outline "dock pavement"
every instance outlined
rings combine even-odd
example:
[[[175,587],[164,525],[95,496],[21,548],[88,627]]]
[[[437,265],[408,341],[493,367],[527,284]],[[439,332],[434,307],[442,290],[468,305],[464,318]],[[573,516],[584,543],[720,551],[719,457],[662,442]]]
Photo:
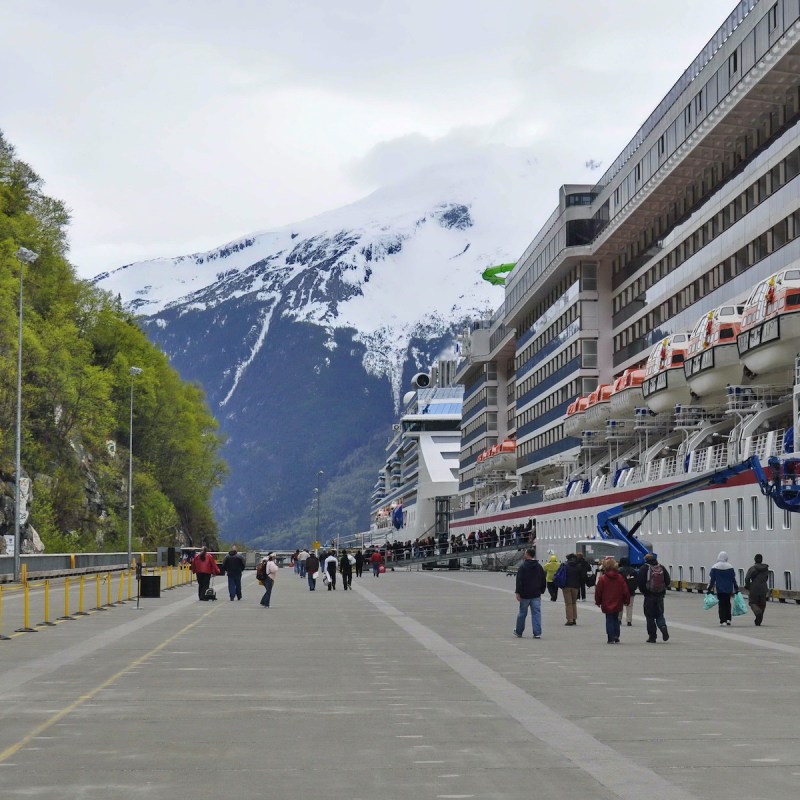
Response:
[[[353,579],[353,592],[308,591],[307,583],[288,569],[280,569],[270,608],[261,608],[253,573],[246,573],[243,601],[229,601],[224,580],[217,579],[218,602],[198,602],[195,586],[180,587],[136,605],[130,603],[0,642],[0,797],[50,800],[281,798],[344,800],[454,800],[458,798],[559,800],[663,797],[672,800],[794,800],[800,793],[800,606],[770,602],[761,628],[747,615],[720,629],[714,610],[703,611],[701,595],[670,592],[665,602],[671,641],[647,644],[639,596],[632,627],[623,626],[621,645],[607,646],[603,618],[591,595],[578,606],[578,625],[566,627],[563,603],[543,600],[543,638],[514,638],[514,579],[502,573],[400,570]]]

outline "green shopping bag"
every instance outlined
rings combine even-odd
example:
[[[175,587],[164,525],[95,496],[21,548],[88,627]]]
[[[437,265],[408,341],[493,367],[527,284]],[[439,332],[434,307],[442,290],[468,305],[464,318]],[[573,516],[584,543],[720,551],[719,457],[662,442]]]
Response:
[[[710,593],[706,593],[704,597],[704,610],[708,610],[712,608],[717,605],[719,601],[716,595]]]
[[[738,616],[745,615],[747,612],[747,604],[741,592],[737,592],[733,597],[732,610],[732,616]]]

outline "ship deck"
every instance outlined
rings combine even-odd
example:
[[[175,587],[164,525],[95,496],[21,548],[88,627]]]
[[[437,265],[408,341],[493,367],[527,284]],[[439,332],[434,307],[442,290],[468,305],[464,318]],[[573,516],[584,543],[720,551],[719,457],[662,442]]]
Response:
[[[514,579],[502,573],[402,570],[353,580],[354,592],[308,591],[306,582],[288,569],[280,569],[270,609],[260,608],[253,572],[246,573],[243,602],[229,602],[224,579],[217,579],[219,602],[199,603],[194,585],[162,592],[161,598],[126,604],[0,642],[0,785],[4,798],[131,798],[322,797],[329,800],[479,798],[558,800],[576,797],[640,799],[644,795],[686,800],[723,794],[737,798],[795,798],[800,780],[800,730],[796,723],[800,684],[797,604],[769,603],[763,627],[755,627],[749,615],[720,630],[714,610],[705,612],[698,594],[670,593],[665,601],[671,641],[647,645],[639,596],[632,628],[623,626],[620,646],[607,646],[603,618],[591,599],[578,605],[578,626],[565,628],[563,603],[543,602],[543,639],[514,639]],[[18,600],[7,593],[4,614],[13,619]]]

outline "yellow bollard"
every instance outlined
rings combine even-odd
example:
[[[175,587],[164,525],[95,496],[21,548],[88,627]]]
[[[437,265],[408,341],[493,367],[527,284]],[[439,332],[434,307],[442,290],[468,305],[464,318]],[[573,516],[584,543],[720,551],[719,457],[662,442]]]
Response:
[[[53,626],[56,624],[50,621],[49,588],[49,580],[45,580],[44,585],[44,620],[40,625],[49,626]]]
[[[8,640],[12,637],[5,636],[2,632],[3,628],[2,615],[2,597],[3,593],[2,586],[0,586],[0,640]]]
[[[107,599],[106,606],[112,606],[112,594],[111,590],[112,586],[112,576],[109,571],[106,576],[107,590]]]
[[[120,578],[119,582],[117,600],[117,604],[124,604],[123,595],[124,572],[120,572],[119,577]]]
[[[64,586],[64,612],[63,616],[59,617],[60,620],[71,620],[75,618],[70,615],[70,604],[69,597],[70,585],[70,581],[69,577],[65,577]]]
[[[84,592],[85,576],[81,576],[79,579],[79,590],[78,611],[76,612],[76,616],[82,616],[88,614],[84,609]]]
[[[23,623],[23,627],[16,629],[16,632],[37,632],[34,628],[30,627],[29,619],[30,615],[29,594],[29,587],[27,583],[24,584],[24,604]]]
[[[96,585],[96,606],[91,610],[95,611],[99,611],[106,610],[102,605],[101,598],[101,589],[100,574],[97,572],[95,581]]]
[[[20,583],[24,586],[27,582],[27,565],[23,563],[20,566]]]
[[[132,600],[133,596],[132,595],[132,587],[133,571],[130,569],[128,569],[127,576],[128,600]]]

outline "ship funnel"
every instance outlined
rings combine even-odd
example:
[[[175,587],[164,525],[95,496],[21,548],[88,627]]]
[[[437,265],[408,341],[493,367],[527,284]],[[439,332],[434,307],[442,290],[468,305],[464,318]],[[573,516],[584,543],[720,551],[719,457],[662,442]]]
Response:
[[[421,389],[426,388],[430,386],[431,380],[429,373],[418,373],[413,376],[411,382],[413,389]]]

